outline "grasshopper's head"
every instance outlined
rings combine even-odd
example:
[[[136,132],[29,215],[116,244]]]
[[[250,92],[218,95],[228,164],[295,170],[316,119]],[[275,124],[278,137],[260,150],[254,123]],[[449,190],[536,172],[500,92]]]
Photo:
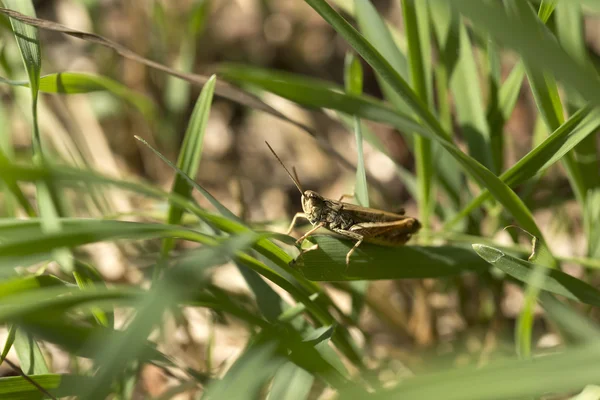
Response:
[[[307,190],[303,192],[301,199],[302,207],[304,212],[307,216],[310,222],[314,224],[320,220],[320,216],[324,208],[324,198],[314,191],[310,190]]]

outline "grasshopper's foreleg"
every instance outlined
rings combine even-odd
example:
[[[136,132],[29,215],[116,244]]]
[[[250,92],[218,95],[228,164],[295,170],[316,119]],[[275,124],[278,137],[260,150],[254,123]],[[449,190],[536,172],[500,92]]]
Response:
[[[309,236],[316,231],[325,225],[325,222],[320,222],[320,223],[316,225],[311,229],[299,238],[296,242],[297,244],[300,243]]]
[[[289,235],[292,231],[294,227],[296,224],[298,218],[303,218],[308,220],[308,216],[304,213],[301,212],[297,213],[296,213],[292,220],[290,225],[286,234]]]
[[[354,232],[346,230],[340,229],[335,229],[334,231],[346,237],[348,237],[357,241],[354,246],[350,249],[346,256],[346,269],[349,265],[350,259],[350,257],[352,254],[360,245],[363,242],[364,236]]]

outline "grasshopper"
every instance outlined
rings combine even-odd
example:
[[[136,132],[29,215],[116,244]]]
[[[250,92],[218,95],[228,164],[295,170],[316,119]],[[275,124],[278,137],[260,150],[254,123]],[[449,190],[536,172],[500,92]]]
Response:
[[[356,240],[355,244],[346,255],[346,266],[348,266],[353,252],[364,242],[387,246],[399,246],[404,244],[421,228],[421,224],[416,218],[405,216],[402,209],[398,214],[342,202],[345,197],[353,197],[348,195],[342,195],[337,201],[325,198],[314,191],[303,189],[297,176],[295,168],[293,168],[293,176],[269,144],[265,142],[273,154],[292,180],[302,195],[301,200],[303,212],[296,213],[286,234],[290,234],[299,218],[307,219],[313,227],[296,241],[296,245],[300,243],[306,238],[320,228],[324,228],[349,238]]]

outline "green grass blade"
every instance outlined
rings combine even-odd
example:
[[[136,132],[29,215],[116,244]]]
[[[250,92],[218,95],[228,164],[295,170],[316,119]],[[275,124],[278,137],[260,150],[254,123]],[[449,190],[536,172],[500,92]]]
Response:
[[[225,79],[240,83],[249,84],[259,87],[270,92],[308,107],[332,109],[371,120],[390,124],[404,131],[412,131],[424,132],[428,131],[412,118],[386,105],[380,101],[367,95],[353,96],[345,93],[343,88],[329,82],[305,77],[285,72],[231,64],[221,64],[217,70],[219,75]]]
[[[106,283],[101,275],[93,266],[80,261],[76,259],[73,275],[79,288],[83,290],[94,290],[99,287],[106,288]],[[97,322],[103,326],[107,327],[114,328],[114,309],[107,312],[99,308],[92,309],[92,311]]]
[[[148,118],[153,118],[156,111],[155,106],[150,99],[131,90],[125,86],[107,77],[77,72],[62,72],[53,74],[45,75],[40,77],[39,87],[39,91],[44,93],[73,94],[90,93],[100,91],[107,91],[129,102],[134,106]],[[18,86],[29,87],[29,81],[20,81],[10,80],[0,77],[0,83],[4,83],[13,86]]]
[[[41,254],[49,254],[55,249],[65,247],[74,247],[95,242],[122,239],[138,239],[154,237],[176,237],[206,242],[208,237],[195,231],[175,226],[161,224],[87,219],[61,219],[64,229],[58,232],[48,232],[44,230],[40,220],[30,220],[26,223],[18,223],[17,229],[11,230],[13,236],[4,239],[0,245],[0,266],[4,267],[13,266],[19,262],[19,257]],[[2,234],[7,234],[7,227],[3,226]]]
[[[41,64],[41,47],[37,28],[25,24],[15,19],[10,18],[11,25],[27,72],[31,94],[32,132],[32,144],[35,163],[44,163],[44,154],[38,124],[38,104]],[[36,182],[38,207],[45,229],[49,231],[60,231],[61,227],[58,218],[64,211],[57,192],[45,182]],[[31,1],[4,0],[6,6],[30,16],[35,16],[35,10]],[[68,271],[72,271],[73,267],[71,254],[65,249],[57,249],[53,252],[54,257],[61,267]]]
[[[10,194],[15,198],[17,202],[29,217],[35,217],[37,213],[21,189],[16,182],[12,180],[5,176],[4,181],[3,189]],[[8,159],[7,153],[0,148],[0,164],[9,162],[9,157]],[[10,201],[8,195],[5,199],[6,202]]]
[[[537,106],[549,130],[553,131],[559,128],[564,122],[564,111],[558,91],[558,87],[554,78],[543,70],[537,70],[529,65],[529,61],[525,60],[527,74]],[[579,166],[574,158],[573,154],[566,154],[563,160],[571,185],[580,204],[584,202],[587,190]],[[535,16],[532,9],[525,3],[513,0],[508,3],[516,16],[527,24],[538,25],[541,31],[546,29],[538,20]]]
[[[391,33],[386,24],[369,0],[354,0],[355,11],[354,15],[358,23],[361,33],[372,43],[376,43],[378,51],[388,60],[393,68],[405,79],[409,79],[409,68],[406,56],[402,52],[398,47]],[[405,113],[410,113],[408,106],[402,97],[395,91],[391,87],[379,74],[376,74],[377,81],[385,97],[396,109]]]
[[[525,68],[521,59],[513,68],[504,83],[500,88],[498,96],[498,107],[500,112],[495,118],[490,120],[490,126],[493,128],[499,125],[503,127],[505,122],[509,119],[515,107],[525,75]],[[554,11],[555,4],[554,0],[549,1],[543,0],[538,11],[538,17],[545,25]]]
[[[470,155],[487,168],[493,169],[491,153],[490,131],[487,122],[479,77],[479,73],[470,39],[464,24],[458,22],[458,38],[453,39],[459,43],[458,50],[459,54],[457,62],[450,79],[451,88],[456,106],[457,121],[467,142]]]
[[[413,0],[404,0],[402,6],[406,35],[408,44],[410,79],[413,90],[423,104],[429,104],[430,100],[429,84],[431,69],[426,67],[426,55],[423,51],[422,46],[429,51],[429,47],[422,43],[422,38],[420,34],[421,27],[418,22],[426,23],[428,20],[417,20],[417,3]],[[414,139],[414,151],[416,163],[416,171],[419,193],[417,199],[419,203],[420,219],[424,231],[429,230],[429,223],[432,198],[432,186],[434,174],[432,151],[432,146],[430,140],[419,136]]]
[[[346,266],[345,257],[353,245],[352,241],[325,235],[318,235],[308,238],[312,242],[318,244],[318,248],[307,252],[296,260],[296,264],[304,276],[311,280],[320,281],[406,279],[428,278],[452,276],[467,272],[483,271],[486,267],[469,248],[446,246],[414,246],[386,247],[363,243],[352,255],[349,266]]]
[[[600,328],[595,321],[579,313],[579,311],[557,299],[551,294],[542,292],[539,297],[540,303],[548,314],[549,319],[556,323],[561,331],[568,341],[577,343],[594,342],[600,333]]]
[[[585,226],[584,227],[588,243],[587,254],[592,258],[600,259],[600,224],[596,223],[600,220],[600,189],[590,190],[586,199],[586,207],[585,214],[586,218],[584,221]]]
[[[55,397],[60,398],[73,396],[78,397],[81,392],[76,387],[77,384],[85,384],[90,378],[85,376],[81,376],[62,374],[44,374],[40,375],[28,376]],[[45,398],[41,392],[26,379],[20,376],[0,377],[0,398],[8,400],[39,400]]]
[[[25,332],[20,329],[17,329],[15,339],[14,346],[20,361],[20,366],[24,373],[28,375],[38,374],[46,374],[50,372],[48,366],[39,346],[34,337]]]
[[[584,27],[584,17],[581,9],[578,4],[574,4],[567,2],[558,2],[556,16],[556,22],[557,34],[561,44],[570,55],[581,64],[589,64]],[[575,147],[573,154],[574,156],[574,161],[577,165],[586,190],[600,186],[600,174],[597,173],[600,169],[596,147],[597,137],[591,136]],[[580,107],[583,103],[578,95],[571,90],[567,90],[568,101],[571,107]]]
[[[274,377],[272,387],[269,393],[268,400],[304,400],[308,398],[314,379],[312,375],[303,369],[293,364],[288,362],[278,369]]]
[[[506,254],[500,250],[489,246],[474,243],[473,247],[478,254],[489,263],[497,267],[509,275],[518,280],[525,283],[534,284],[541,289],[556,294],[584,303],[596,306],[600,306],[600,291],[588,284],[572,276],[555,269],[551,269],[546,266],[542,265],[542,267],[547,269],[547,275],[544,281],[532,282],[531,278],[537,265]]]
[[[253,346],[242,355],[235,363],[227,374],[220,380],[215,382],[207,387],[206,391],[202,397],[204,399],[220,399],[229,398],[233,399],[254,398],[258,396],[263,385],[284,363],[285,359],[277,356],[277,343],[267,343],[262,345]]]
[[[441,125],[450,140],[453,128],[453,120],[449,86],[449,82],[455,68],[459,53],[458,46],[458,18],[454,16],[448,4],[443,0],[429,0],[429,13],[437,51],[441,60],[435,65],[436,93],[436,98],[438,105],[437,112]],[[455,159],[436,143],[434,147],[434,159],[439,160],[435,164],[437,176],[450,201],[443,209],[448,214],[456,214],[465,197],[464,175]]]
[[[356,179],[354,195],[359,205],[369,208],[369,200],[366,173],[364,164],[363,143],[362,126],[359,118],[355,115],[354,120],[354,130],[357,147],[357,162]],[[345,64],[345,82],[346,90],[349,94],[358,96],[362,94],[363,76],[360,60],[351,53],[347,53]]]
[[[196,178],[203,147],[203,140],[209,116],[216,81],[216,77],[213,75],[204,86],[200,94],[188,125],[178,159],[177,165],[180,170],[192,180]],[[170,192],[176,193],[184,197],[189,197],[193,191],[193,186],[189,184],[187,180],[177,173]],[[167,224],[178,224],[181,220],[184,210],[174,204],[170,204],[167,219]],[[173,239],[165,239],[163,242],[161,253],[166,257],[174,245]]]

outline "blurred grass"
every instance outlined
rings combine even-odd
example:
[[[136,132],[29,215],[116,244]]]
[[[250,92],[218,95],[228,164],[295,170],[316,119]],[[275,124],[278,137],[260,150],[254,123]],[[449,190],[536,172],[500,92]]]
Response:
[[[73,7],[94,22],[87,28],[116,35],[139,54],[124,51],[116,40],[76,32],[75,37],[117,49],[127,60],[98,48],[81,56],[93,64],[95,73],[70,71],[73,41],[62,41],[13,18],[2,19],[0,66],[0,124],[0,179],[2,186],[0,233],[0,321],[9,329],[2,355],[17,359],[24,373],[57,397],[73,395],[91,399],[144,397],[169,398],[184,392],[191,398],[314,399],[335,391],[342,398],[538,398],[549,393],[564,398],[597,383],[598,256],[600,252],[598,144],[598,74],[590,57],[594,47],[586,42],[584,25],[599,23],[577,2],[543,1],[538,5],[522,1],[495,3],[466,0],[400,1],[401,9],[385,10],[379,2],[306,0],[291,11],[276,2],[262,2],[256,19],[240,19],[242,8],[225,2],[201,0],[186,6],[153,1],[146,10],[135,1],[124,5],[118,22],[147,23],[153,33],[132,29],[129,36],[103,27],[105,4],[90,2]],[[418,214],[425,229],[403,248],[361,244],[346,267],[345,257],[353,241],[319,233],[306,239],[301,256],[291,236],[275,233],[274,221],[299,204],[280,195],[262,136],[301,160],[305,186],[337,195],[353,191],[360,205],[383,204],[400,181],[406,185],[408,214]],[[542,139],[512,132],[526,92],[533,99],[531,120],[541,120],[549,136]],[[109,163],[127,171],[125,179],[87,160],[75,134],[77,124],[93,150],[112,148]],[[0,377],[1,398],[44,398],[44,394],[22,377]],[[527,262],[516,230],[500,244],[498,228],[515,223],[532,234],[537,244]],[[111,280],[100,264],[111,248],[117,251],[125,272]],[[357,160],[352,179],[332,182],[339,153],[345,162]],[[237,353],[214,360],[225,344],[215,332],[235,332]],[[2,1],[3,6],[35,16],[33,1]],[[63,349],[69,374],[59,373],[49,343]],[[124,210],[101,200],[110,191],[131,208]],[[150,365],[165,378],[159,389],[152,387]],[[210,63],[217,76],[191,75]],[[216,285],[226,263],[238,268]],[[210,311],[210,319],[194,321],[191,312]],[[33,21],[43,28],[65,32],[64,28]],[[326,150],[327,162],[319,164],[318,149]],[[197,329],[210,330],[209,338],[198,339]],[[164,73],[138,70],[138,62]],[[551,350],[543,349],[543,338],[555,341]],[[243,290],[236,289],[235,276],[243,277]],[[329,121],[319,111],[336,110]],[[340,121],[348,129],[332,133]],[[135,148],[134,135],[146,146]],[[271,115],[266,121],[254,109]]]

